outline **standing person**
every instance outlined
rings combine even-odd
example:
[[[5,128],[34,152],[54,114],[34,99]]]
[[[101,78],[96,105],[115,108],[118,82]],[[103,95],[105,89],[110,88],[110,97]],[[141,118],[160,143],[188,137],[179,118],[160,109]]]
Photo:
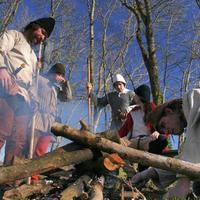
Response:
[[[32,47],[33,45],[37,45],[44,41],[45,39],[49,37],[54,28],[55,20],[49,17],[50,18],[41,18],[31,22],[26,26],[22,32],[14,30],[9,30],[4,32],[0,39],[0,150],[6,141],[5,156],[4,164],[11,164],[13,157],[15,156],[22,157],[22,151],[24,147],[27,130],[29,119],[30,106],[30,102],[32,97],[29,93],[29,89],[33,82],[33,77],[36,72],[37,58]]]
[[[132,109],[127,116],[127,118],[123,125],[119,130],[118,133],[121,139],[122,138],[128,135],[127,134],[131,133],[130,138],[127,142],[125,138],[125,144],[131,147],[142,150],[145,150],[151,153],[160,154],[162,153],[163,149],[167,146],[168,142],[165,135],[158,133],[151,123],[147,122],[147,117],[151,111],[155,110],[156,106],[154,103],[150,102],[150,87],[144,84],[138,87],[135,91],[136,95],[137,95],[134,99],[136,104],[132,106],[131,105]],[[138,165],[138,170],[141,171],[145,170],[148,166]]]
[[[38,108],[36,112],[35,125],[35,137],[34,142],[36,147],[34,153],[37,157],[42,155],[46,153],[49,144],[52,139],[51,128],[52,124],[54,123],[56,118],[60,117],[61,116],[57,116],[57,101],[59,100],[63,102],[64,102],[68,101],[72,99],[72,93],[70,85],[68,80],[65,80],[65,69],[64,65],[60,63],[56,63],[56,64],[52,66],[47,75],[48,76],[39,76],[38,81],[38,88],[37,92],[38,102]]]
[[[50,142],[52,141],[53,137],[51,133],[51,127],[57,117],[61,117],[57,115],[57,100],[59,100],[63,102],[68,101],[72,99],[72,93],[70,85],[68,80],[65,80],[65,69],[64,65],[60,63],[56,63],[56,64],[52,66],[48,73],[46,77],[42,76],[38,76],[38,87],[37,91],[38,103],[38,108],[35,114],[35,122],[34,147],[35,145],[34,152],[34,157],[39,157],[46,153]],[[39,176],[35,175],[37,176],[32,176],[32,182],[39,180]]]
[[[111,127],[109,128],[114,129],[119,129],[122,125],[124,120],[124,116],[123,113],[125,113],[127,108],[131,105],[132,102],[135,95],[135,93],[134,92],[127,89],[126,86],[126,82],[124,78],[121,74],[116,74],[113,79],[113,86],[115,90],[116,91],[111,92],[100,98],[97,98],[95,94],[91,92],[90,94],[91,98],[94,103],[94,105],[99,107],[100,108],[104,107],[109,104],[111,108]],[[92,90],[92,86],[89,82],[88,87],[90,92]]]

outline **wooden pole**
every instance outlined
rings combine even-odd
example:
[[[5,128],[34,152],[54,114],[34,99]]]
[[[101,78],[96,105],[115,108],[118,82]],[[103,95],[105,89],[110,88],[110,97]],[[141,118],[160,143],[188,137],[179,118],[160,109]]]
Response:
[[[200,166],[197,164],[192,163],[177,159],[153,154],[135,149],[128,147],[126,147],[111,141],[107,139],[103,138],[97,134],[93,134],[88,131],[81,131],[59,123],[54,123],[51,130],[55,135],[57,135],[65,137],[79,143],[80,144],[88,145],[90,147],[104,151],[110,153],[116,152],[117,153],[122,157],[128,158],[131,162],[134,162],[149,166],[150,166],[176,172],[193,178],[200,178]]]
[[[31,159],[33,158],[34,144],[35,128],[35,118],[36,116],[34,112],[32,119],[31,130],[31,135],[29,149],[29,154],[28,158]],[[42,43],[40,43],[38,55],[38,59],[36,69],[36,84],[35,82],[36,91],[37,93],[38,87],[38,80],[39,74],[41,67],[42,62],[40,61],[42,61],[41,56],[42,58]],[[31,177],[28,177],[27,183],[30,184],[31,182]]]
[[[91,126],[92,124],[92,119],[91,121],[92,117],[90,116],[92,116],[91,107],[91,99],[90,94],[91,90],[90,92],[88,88],[88,125]],[[91,78],[90,73],[91,75],[90,68],[90,60],[91,59],[87,58],[87,75],[88,83],[91,83]]]

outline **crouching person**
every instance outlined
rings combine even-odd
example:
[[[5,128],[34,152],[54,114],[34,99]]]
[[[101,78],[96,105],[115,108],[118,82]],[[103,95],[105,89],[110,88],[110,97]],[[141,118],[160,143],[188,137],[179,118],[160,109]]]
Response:
[[[70,85],[68,80],[65,80],[65,69],[64,65],[60,63],[56,63],[49,71],[45,77],[43,76],[39,76],[38,79],[37,95],[38,97],[38,108],[36,112],[35,118],[34,151],[34,157],[39,157],[46,153],[48,149],[48,147],[53,138],[53,136],[50,130],[53,123],[54,123],[57,116],[57,100],[64,102],[72,99],[72,93]],[[32,179],[37,181],[38,177],[39,176],[33,176]]]
[[[164,134],[161,134],[157,131],[156,130],[151,122],[147,121],[147,118],[150,112],[156,108],[156,106],[154,103],[150,102],[150,88],[146,85],[143,84],[136,89],[135,92],[137,96],[134,97],[134,101],[135,105],[130,106],[129,108],[133,108],[132,109],[127,116],[127,118],[125,122],[121,128],[118,132],[119,135],[121,139],[121,142],[130,147],[150,152],[150,153],[161,154],[163,150],[168,144],[167,138],[166,138]],[[142,171],[149,167],[146,166],[140,165],[138,165],[138,166],[138,171]],[[130,133],[131,133],[130,137],[127,139],[125,136]]]
[[[184,128],[187,124],[186,133],[186,138],[182,148],[182,152],[176,157],[179,159],[190,162],[196,164],[200,164],[200,148],[199,144],[200,136],[199,132],[200,130],[200,120],[199,122],[200,113],[199,109],[200,105],[200,89],[197,88],[190,91],[184,95],[183,100],[183,106],[175,106],[175,101],[170,102],[164,104],[160,106],[152,113],[151,118],[153,119],[158,130],[162,130],[164,129],[174,133],[182,133]],[[166,187],[173,183],[173,182],[177,181],[175,186],[169,189],[163,198],[168,199],[177,197],[180,198],[186,198],[189,192],[190,186],[190,178],[176,173],[160,169],[153,168],[149,168],[143,172],[136,174],[133,178],[133,183],[137,184],[142,182],[146,182],[147,180],[152,179],[156,185],[162,187]]]

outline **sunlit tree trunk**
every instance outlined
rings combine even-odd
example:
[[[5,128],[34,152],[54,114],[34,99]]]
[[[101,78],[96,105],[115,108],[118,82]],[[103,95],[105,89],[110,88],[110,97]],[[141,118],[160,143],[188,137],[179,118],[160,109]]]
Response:
[[[158,77],[158,69],[156,57],[156,50],[154,37],[153,33],[153,29],[151,13],[151,8],[150,1],[146,0],[142,1],[136,0],[131,2],[131,3],[126,0],[119,0],[121,1],[123,6],[124,6],[134,14],[136,18],[138,25],[136,35],[137,41],[140,48],[143,59],[148,72],[152,91],[153,99],[153,101],[157,104],[158,104],[162,103],[163,99],[163,97],[160,88],[160,83]],[[144,36],[142,35],[143,31],[145,32]],[[144,38],[145,36],[145,40],[144,42]]]

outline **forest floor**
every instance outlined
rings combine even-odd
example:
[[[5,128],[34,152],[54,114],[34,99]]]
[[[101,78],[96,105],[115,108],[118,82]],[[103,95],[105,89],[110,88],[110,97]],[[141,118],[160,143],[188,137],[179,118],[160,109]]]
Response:
[[[17,185],[10,184],[4,186],[0,186],[0,199],[5,200],[60,200],[62,192],[76,181],[81,175],[77,169],[73,168],[69,170],[61,169],[58,171],[47,176],[42,176],[40,181],[32,185],[28,185],[23,182]],[[167,191],[161,191],[156,188],[151,181],[142,187],[138,188],[132,186],[130,180],[132,175],[127,176],[127,173],[122,170],[118,170],[118,172],[112,172],[105,175],[105,179],[103,188],[103,192],[104,200],[140,200],[144,199],[151,200],[161,200],[163,195]],[[90,173],[92,181],[98,178],[97,174],[92,174]],[[88,198],[78,197],[74,197],[72,200],[82,200]],[[187,198],[188,200],[199,199],[191,195]],[[89,194],[89,190],[87,190],[87,185],[84,192]],[[66,197],[61,200],[71,200]],[[126,193],[129,193],[129,196],[126,197]]]

